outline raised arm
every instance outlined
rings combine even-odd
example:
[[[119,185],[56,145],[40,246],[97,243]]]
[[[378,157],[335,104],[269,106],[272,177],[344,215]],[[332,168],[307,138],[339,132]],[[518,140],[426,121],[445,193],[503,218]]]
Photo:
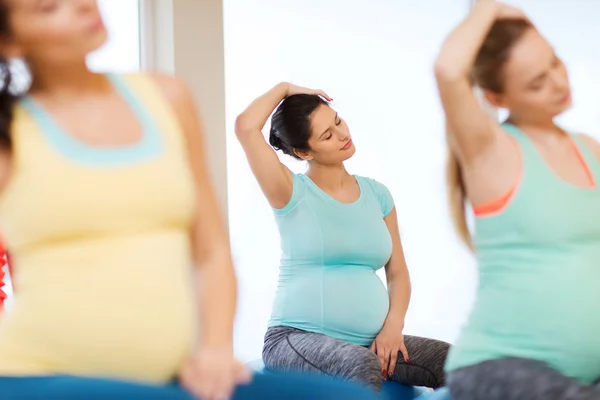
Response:
[[[292,193],[292,180],[291,173],[287,167],[281,163],[273,148],[266,142],[262,130],[268,119],[280,102],[290,95],[302,93],[320,95],[328,100],[332,100],[324,92],[300,87],[287,83],[280,83],[267,92],[256,99],[248,106],[246,110],[237,117],[235,127],[236,136],[243,148],[253,173],[270,205],[275,208],[283,208],[290,200]]]
[[[486,114],[475,94],[471,80],[471,71],[473,67],[478,53],[494,22],[499,18],[523,18],[519,10],[494,1],[484,0],[476,3],[471,13],[447,38],[435,63],[435,74],[439,92],[449,128],[449,140],[451,148],[459,158],[462,164],[469,164],[482,155],[494,144],[501,131],[499,125]]]

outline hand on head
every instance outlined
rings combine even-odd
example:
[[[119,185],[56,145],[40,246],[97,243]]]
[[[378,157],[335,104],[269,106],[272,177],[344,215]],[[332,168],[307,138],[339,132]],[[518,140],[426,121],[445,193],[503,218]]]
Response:
[[[326,93],[322,90],[318,89],[311,89],[299,86],[287,82],[287,97],[298,94],[302,94],[317,95],[323,98],[328,101],[333,101],[333,99]]]

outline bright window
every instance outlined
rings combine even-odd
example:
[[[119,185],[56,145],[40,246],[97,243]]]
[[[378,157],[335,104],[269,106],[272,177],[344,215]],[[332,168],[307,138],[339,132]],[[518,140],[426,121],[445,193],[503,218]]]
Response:
[[[88,60],[91,69],[102,71],[121,72],[132,72],[140,69],[140,25],[139,0],[99,0],[99,5],[104,18],[109,34],[109,39],[106,45],[91,55]]]
[[[453,231],[447,207],[444,180],[445,147],[443,114],[438,100],[432,70],[434,59],[445,36],[465,15],[468,9],[468,1],[455,2],[446,0],[354,2],[342,0],[310,0],[302,2],[284,2],[277,0],[225,0],[225,15],[229,215],[232,246],[240,283],[239,311],[236,329],[236,350],[242,359],[259,358],[277,284],[280,251],[278,234],[272,213],[252,175],[233,131],[234,118],[256,97],[280,81],[289,81],[304,86],[322,88],[336,100],[333,105],[348,122],[358,153],[346,164],[349,172],[374,178],[387,185],[395,198],[404,245],[413,283],[413,294],[405,332],[453,341],[469,310],[477,283],[473,260]],[[282,159],[294,172],[303,172],[306,166],[282,155]]]

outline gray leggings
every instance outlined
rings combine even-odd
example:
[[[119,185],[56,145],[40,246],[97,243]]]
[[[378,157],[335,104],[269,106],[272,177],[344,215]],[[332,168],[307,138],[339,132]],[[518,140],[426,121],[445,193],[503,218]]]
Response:
[[[505,358],[485,362],[453,371],[448,374],[447,381],[453,400],[595,400],[600,399],[600,389],[598,385],[586,385],[565,376],[558,371],[541,362],[527,359],[515,358]]]
[[[322,373],[333,377],[366,384],[379,392],[383,379],[382,366],[377,356],[367,348],[317,333],[308,332],[288,327],[278,326],[267,329],[263,351],[263,360],[267,368],[274,371],[293,372]],[[410,358],[410,363],[405,362],[400,353],[395,371],[391,379],[407,385],[437,388],[444,385],[444,374],[443,369],[449,346],[447,343],[431,339],[409,336],[405,336],[405,342]]]

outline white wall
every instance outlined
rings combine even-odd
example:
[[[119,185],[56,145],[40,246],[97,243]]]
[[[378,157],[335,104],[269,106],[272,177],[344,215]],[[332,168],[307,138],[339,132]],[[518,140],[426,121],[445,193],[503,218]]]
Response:
[[[287,80],[301,85],[324,88],[336,101],[333,105],[348,120],[357,148],[357,154],[347,165],[351,172],[373,177],[387,184],[395,198],[414,290],[405,333],[422,335],[453,341],[469,312],[477,282],[474,261],[457,240],[450,223],[446,202],[443,173],[444,156],[443,123],[431,73],[432,62],[443,38],[467,11],[469,1],[422,0],[351,2],[340,0],[309,0],[291,3],[274,0],[225,0],[225,29],[229,206],[231,239],[240,280],[240,304],[236,334],[237,353],[244,359],[258,358],[276,287],[280,251],[277,231],[269,208],[251,174],[233,132],[234,117],[255,97],[280,81]],[[554,45],[567,64],[573,88],[574,108],[558,119],[565,127],[600,138],[600,49],[588,39],[600,36],[600,27],[596,22],[600,9],[600,3],[581,0],[511,0],[512,4],[522,7]],[[305,166],[288,158],[281,159],[297,173]]]
[[[240,302],[236,333],[237,351],[241,358],[248,359],[259,357],[264,333],[276,287],[280,252],[278,236],[271,212],[251,174],[233,131],[234,118],[255,97],[284,79],[304,86],[324,88],[336,101],[332,104],[348,122],[357,148],[356,156],[346,164],[350,172],[372,177],[381,181],[389,187],[396,201],[401,231],[413,284],[413,295],[405,332],[453,341],[471,303],[476,282],[473,259],[459,243],[453,231],[447,211],[444,184],[444,126],[432,75],[432,65],[442,40],[449,31],[467,13],[468,1],[426,0],[380,0],[372,2],[351,2],[343,0],[306,0],[302,2],[283,2],[276,0],[225,0],[225,13],[227,121],[230,233],[240,282]],[[282,158],[295,171],[303,171],[304,165]]]

